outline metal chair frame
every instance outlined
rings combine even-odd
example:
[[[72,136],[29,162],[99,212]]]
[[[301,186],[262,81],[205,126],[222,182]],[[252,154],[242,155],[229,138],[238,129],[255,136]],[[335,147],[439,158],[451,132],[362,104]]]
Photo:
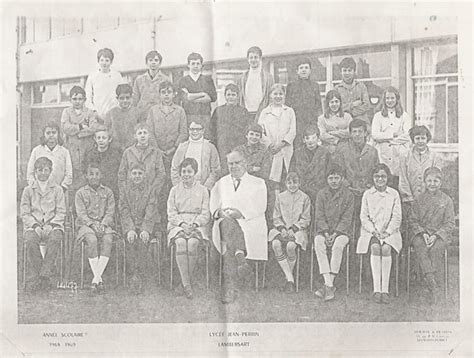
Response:
[[[210,251],[210,247],[211,243],[209,238],[208,240],[203,240],[199,243],[198,247],[204,245],[205,250],[206,268],[206,289],[209,289],[209,271]],[[171,244],[170,247],[170,290],[174,289],[173,288],[174,263],[176,254],[176,244]],[[187,259],[188,271],[191,278],[191,272],[189,272],[189,259],[188,244],[186,240],[186,255]],[[203,241],[207,241],[204,244]]]

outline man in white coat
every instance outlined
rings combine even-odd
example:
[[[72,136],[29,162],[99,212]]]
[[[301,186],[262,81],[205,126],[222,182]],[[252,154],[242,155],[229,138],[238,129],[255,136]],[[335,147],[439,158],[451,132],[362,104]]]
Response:
[[[244,279],[248,277],[252,271],[246,260],[267,260],[267,225],[265,217],[265,212],[267,204],[267,190],[264,180],[247,173],[247,165],[244,153],[234,150],[227,155],[227,163],[230,174],[223,177],[216,183],[211,192],[210,199],[210,210],[215,220],[213,227],[213,241],[216,248],[223,257],[224,287],[222,303],[230,303],[234,301],[237,293],[235,283],[237,274]]]

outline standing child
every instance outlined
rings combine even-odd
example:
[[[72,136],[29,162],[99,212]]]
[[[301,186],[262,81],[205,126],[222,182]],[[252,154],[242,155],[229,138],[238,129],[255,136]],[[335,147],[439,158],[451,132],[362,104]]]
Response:
[[[126,235],[127,245],[129,275],[130,279],[129,286],[136,293],[141,293],[143,288],[142,284],[146,273],[146,258],[148,250],[148,244],[154,228],[156,209],[156,196],[152,194],[150,186],[145,183],[145,166],[141,163],[133,163],[130,169],[130,180],[126,185],[124,192],[120,197],[119,206],[122,228],[122,232]]]
[[[132,87],[127,84],[119,84],[115,91],[117,96],[118,106],[112,108],[105,116],[104,122],[112,138],[115,145],[122,151],[134,144],[134,136],[133,138],[134,128],[139,120],[139,114],[137,109],[131,105]]]
[[[293,272],[296,261],[296,251],[298,246],[305,251],[308,239],[307,231],[311,221],[310,210],[311,212],[311,202],[309,197],[299,189],[300,181],[298,175],[294,172],[289,172],[285,182],[287,190],[277,195],[274,208],[273,221],[273,229],[270,230],[268,239],[272,244],[273,251],[278,262],[286,277],[286,284],[283,289],[288,293],[293,293],[295,289]]]
[[[340,84],[336,85],[336,90],[340,93],[342,100],[342,107],[344,112],[348,112],[353,119],[361,119],[370,127],[370,121],[367,113],[370,108],[369,96],[366,85],[354,79],[356,68],[356,64],[353,58],[347,57],[341,61],[340,66],[342,81]]]
[[[334,299],[336,288],[334,284],[335,279],[339,271],[342,259],[343,251],[353,234],[353,221],[354,199],[353,195],[347,187],[343,185],[344,175],[344,171],[338,164],[332,164],[328,170],[326,175],[327,181],[327,186],[320,190],[317,196],[315,208],[315,229],[316,235],[314,239],[314,249],[317,257],[320,274],[324,277],[324,286],[319,289],[315,292],[316,296],[327,301]]]
[[[224,169],[222,175],[228,175],[226,161],[226,156],[231,150],[237,146],[245,143],[245,132],[250,122],[250,118],[247,110],[239,104],[239,88],[234,84],[228,84],[225,88],[225,92],[226,104],[216,108],[211,118],[210,129],[210,140],[216,147],[220,157],[221,164]]]
[[[176,260],[180,273],[185,296],[189,299],[193,299],[193,293],[191,283],[191,277],[197,262],[197,250],[199,242],[203,240],[208,240],[208,224],[210,220],[209,201],[209,193],[208,189],[196,180],[195,176],[198,171],[198,162],[193,158],[185,158],[179,166],[179,170],[181,181],[171,189],[167,204],[168,218],[168,244],[176,246]]]
[[[431,292],[431,298],[435,304],[440,301],[440,290],[439,285],[443,280],[443,253],[448,245],[455,225],[454,212],[454,208],[452,199],[440,190],[442,183],[442,173],[440,169],[436,167],[430,167],[425,170],[424,175],[424,179],[426,191],[415,198],[408,217],[408,223],[412,239],[411,244],[414,248],[415,256],[415,260],[420,266],[425,279]]]
[[[386,164],[390,169],[393,175],[394,187],[398,188],[399,177],[400,173],[400,158],[406,155],[409,149],[410,138],[408,132],[411,127],[411,121],[407,113],[403,111],[403,108],[400,102],[400,95],[397,89],[393,87],[389,87],[383,92],[381,110],[375,114],[372,123],[372,137],[375,143],[374,147],[377,149],[380,162]]]
[[[147,72],[138,76],[135,80],[133,87],[133,105],[136,106],[141,118],[146,119],[147,117],[148,111],[151,107],[160,103],[160,90],[159,88],[160,84],[166,81],[170,81],[169,77],[162,73],[160,69],[163,59],[161,54],[157,50],[153,50],[146,53],[145,61],[148,68]]]
[[[73,170],[71,158],[69,151],[63,146],[63,140],[60,134],[60,129],[58,124],[54,122],[50,122],[43,127],[42,135],[40,139],[41,144],[33,148],[27,167],[27,177],[28,185],[32,185],[35,181],[35,163],[38,158],[45,157],[52,161],[52,170],[49,181],[59,185],[66,189],[72,184],[73,176]]]
[[[76,243],[86,242],[87,254],[93,277],[91,284],[91,293],[94,294],[106,292],[102,276],[110,258],[113,240],[113,227],[115,211],[115,202],[112,190],[101,183],[103,174],[98,163],[89,163],[85,173],[87,184],[81,188],[76,192],[75,201],[76,211],[77,215],[76,224],[78,231],[76,239]]]
[[[374,186],[366,191],[363,195],[360,217],[361,223],[360,237],[357,244],[357,254],[366,254],[370,245],[370,261],[372,273],[374,292],[374,301],[378,303],[389,304],[389,281],[392,262],[391,252],[393,248],[398,254],[402,247],[402,238],[400,232],[400,228],[402,216],[400,197],[397,191],[387,186],[387,183],[391,174],[387,165],[383,164],[377,164],[373,171],[373,182]]]
[[[345,142],[350,138],[349,125],[352,120],[352,118],[350,114],[342,110],[342,98],[338,91],[334,90],[330,90],[326,95],[325,102],[324,114],[318,118],[318,125],[320,132],[320,138],[323,146],[327,148],[331,154],[335,153],[337,146]]]
[[[210,134],[211,103],[216,101],[217,97],[216,89],[213,80],[211,76],[206,76],[202,74],[203,58],[199,53],[191,53],[187,59],[189,74],[182,78],[178,83],[178,87],[181,92],[182,106],[184,109],[186,114],[188,125],[193,121],[196,121],[202,123],[204,127],[204,137],[209,138]]]
[[[53,278],[55,262],[57,254],[60,249],[60,243],[63,239],[64,235],[64,221],[66,213],[65,197],[62,188],[55,181],[50,179],[53,167],[53,162],[49,159],[45,157],[39,157],[34,163],[35,180],[24,189],[22,196],[20,205],[21,217],[23,222],[24,240],[26,240],[26,254],[28,267],[26,281],[26,286],[27,290],[48,290],[51,286],[51,279]],[[40,246],[41,242],[46,244],[46,250],[43,258],[41,253]]]
[[[79,86],[74,86],[70,91],[70,99],[72,106],[63,110],[61,118],[61,129],[65,136],[65,146],[70,152],[72,162],[74,183],[74,189],[79,188],[84,182],[83,180],[81,162],[82,164],[86,152],[93,144],[93,137],[98,124],[98,118],[95,112],[85,106],[86,96],[84,89]]]
[[[312,124],[317,125],[318,116],[322,113],[322,110],[320,92],[320,88],[318,83],[310,78],[311,72],[311,60],[308,58],[302,58],[296,63],[297,80],[288,84],[287,88],[286,105],[294,109],[296,117],[296,128],[295,149],[303,144],[302,140],[305,128]]]
[[[97,56],[97,60],[99,65],[99,69],[88,76],[85,86],[85,90],[87,95],[87,106],[97,112],[99,118],[103,119],[106,113],[112,108],[117,106],[117,100],[115,95],[115,91],[118,85],[125,82],[121,74],[117,71],[111,68],[114,58],[114,54],[112,50],[107,48],[103,48],[98,51]]]

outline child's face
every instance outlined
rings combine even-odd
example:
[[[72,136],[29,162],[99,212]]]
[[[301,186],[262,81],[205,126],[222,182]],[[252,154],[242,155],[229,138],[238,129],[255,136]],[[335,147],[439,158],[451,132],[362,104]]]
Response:
[[[71,96],[70,100],[74,109],[82,109],[86,99],[84,95],[80,93],[76,93]]]
[[[161,100],[163,104],[170,105],[173,101],[174,96],[174,92],[172,88],[168,87],[170,88],[164,88],[160,90],[160,94]]]
[[[133,184],[139,185],[144,182],[145,176],[145,172],[141,169],[134,168],[136,169],[132,169],[130,173],[130,178]]]
[[[354,76],[354,69],[350,67],[343,67],[345,68],[341,68],[341,75],[342,79],[345,83],[350,84],[353,82]]]
[[[189,129],[189,135],[191,139],[195,140],[199,140],[203,137],[204,133],[204,128],[200,125],[195,123],[191,123]]]
[[[107,150],[111,141],[111,139],[108,132],[106,131],[99,131],[95,133],[94,139],[97,145],[99,150],[102,151]]]
[[[396,106],[397,102],[396,96],[395,94],[391,92],[387,92],[385,95],[385,106],[390,109],[394,108]]]
[[[352,140],[358,145],[361,145],[365,143],[366,134],[367,134],[365,129],[362,127],[354,127],[356,128],[352,128],[351,132],[350,132]]]
[[[238,93],[230,89],[225,92],[225,94],[226,102],[230,105],[236,105],[238,102]]]
[[[108,72],[110,69],[111,63],[112,65],[112,61],[111,59],[107,57],[101,56],[98,61],[100,69],[104,72]]]
[[[298,191],[300,185],[299,180],[295,179],[288,179],[285,184],[287,189],[290,193],[294,193]]]
[[[381,191],[385,190],[387,185],[388,179],[387,173],[383,170],[379,170],[378,172],[374,173],[373,178],[374,184],[376,189],[380,191]]]
[[[333,97],[328,103],[330,111],[334,113],[336,113],[339,111],[341,104],[340,100],[337,97]]]
[[[43,166],[45,167],[35,169],[35,172],[37,180],[41,182],[46,182],[50,176],[52,170],[53,169],[47,166]]]
[[[102,178],[102,174],[99,168],[95,168],[89,167],[87,170],[86,179],[89,185],[93,187],[96,187],[100,185],[100,182]]]
[[[415,147],[418,151],[422,152],[426,150],[427,148],[428,139],[426,135],[427,134],[420,134],[415,136],[414,135],[413,142]]]
[[[425,178],[425,182],[426,188],[428,191],[428,192],[433,193],[437,192],[440,188],[442,184],[442,182],[440,178],[438,176],[430,174]]]
[[[202,69],[202,62],[198,59],[194,59],[196,60],[190,60],[188,64],[188,67],[191,73],[196,74],[200,73]]]
[[[248,131],[246,136],[248,143],[248,144],[253,145],[259,143],[261,139],[261,133],[252,131]]]
[[[192,184],[194,181],[196,173],[192,167],[189,165],[187,166],[182,168],[181,171],[180,176],[181,174],[181,178],[184,184]]]
[[[161,66],[161,62],[158,56],[155,56],[155,57],[147,59],[147,65],[150,70],[154,71],[159,70],[160,66]]]
[[[132,100],[132,95],[129,93],[120,93],[118,97],[117,98],[119,105],[119,107],[123,109],[127,109],[131,106]]]
[[[338,190],[341,186],[343,179],[343,178],[341,175],[337,174],[329,174],[327,178],[328,186],[329,184],[330,189],[334,190]]]
[[[58,133],[56,129],[54,128],[47,127],[44,131],[44,137],[46,145],[53,147],[57,145],[58,143]]]
[[[284,103],[285,98],[285,94],[282,89],[276,88],[278,89],[273,90],[270,95],[270,101],[272,104],[276,104],[279,105]]]
[[[135,134],[135,139],[136,139],[138,144],[141,145],[145,146],[148,145],[150,135],[148,129],[144,128],[138,128]]]
[[[308,79],[311,73],[311,68],[309,64],[300,64],[297,69],[297,74],[299,78],[304,79]]]
[[[317,133],[315,133],[311,135],[305,135],[303,139],[303,141],[308,149],[311,150],[315,149],[318,145],[318,140],[319,138]]]
[[[258,53],[251,53],[253,52],[249,53],[247,60],[248,59],[249,66],[254,69],[259,67],[260,66],[261,58]]]

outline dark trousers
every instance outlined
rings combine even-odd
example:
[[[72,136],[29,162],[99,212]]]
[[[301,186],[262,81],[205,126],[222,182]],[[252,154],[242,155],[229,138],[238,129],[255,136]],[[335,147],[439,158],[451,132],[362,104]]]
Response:
[[[237,261],[235,255],[236,252],[240,250],[245,252],[246,248],[245,245],[244,234],[237,220],[230,218],[224,218],[220,223],[219,229],[220,227],[221,240],[225,243],[227,250],[223,257],[223,263],[224,285],[228,288],[235,287],[237,276]]]
[[[128,273],[129,277],[136,275],[143,277],[147,270],[148,244],[146,244],[138,237],[133,243],[126,242],[127,255],[127,261]]]
[[[444,251],[447,245],[443,240],[437,239],[434,243],[430,248],[427,247],[422,234],[415,236],[412,241],[412,244],[414,248],[415,258],[416,262],[420,265],[422,272],[425,275],[431,273],[435,275],[436,281],[440,284],[444,281],[443,274],[443,257]]]
[[[27,272],[26,281],[27,285],[32,283],[37,280],[39,276],[51,278],[54,274],[55,262],[57,256],[60,249],[60,243],[64,235],[63,231],[56,229],[50,233],[45,245],[46,245],[46,250],[44,260],[41,254],[40,247],[40,239],[36,232],[32,230],[25,233],[24,238],[26,241],[27,267]]]

